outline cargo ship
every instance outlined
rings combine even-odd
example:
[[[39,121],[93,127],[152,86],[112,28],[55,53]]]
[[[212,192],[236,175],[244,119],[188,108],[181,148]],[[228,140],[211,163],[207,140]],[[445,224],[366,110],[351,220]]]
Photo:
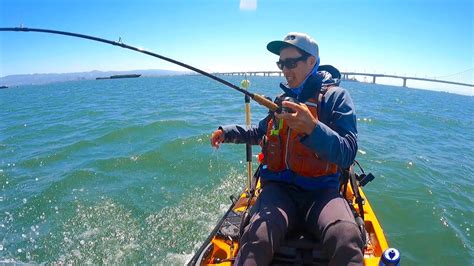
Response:
[[[109,77],[97,77],[96,80],[107,79],[112,79],[129,78],[137,78],[141,76],[141,74],[125,74],[123,75],[113,75]]]

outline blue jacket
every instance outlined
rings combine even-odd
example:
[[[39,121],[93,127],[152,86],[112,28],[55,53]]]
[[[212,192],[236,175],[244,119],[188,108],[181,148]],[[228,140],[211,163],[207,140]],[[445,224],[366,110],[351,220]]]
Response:
[[[345,89],[333,85],[337,84],[330,76],[328,72],[323,71],[318,73],[316,82],[302,92],[297,98],[301,102],[305,102],[309,97],[319,94],[320,89],[330,87],[325,94],[321,102],[318,115],[319,120],[312,133],[300,139],[301,143],[315,152],[322,158],[336,164],[341,168],[347,168],[353,163],[358,149],[357,142],[357,133],[355,107],[349,94]],[[268,116],[260,121],[258,125],[254,125],[248,130],[246,126],[234,125],[220,126],[224,133],[226,143],[249,143],[254,145],[258,144],[266,132]],[[283,90],[285,95],[296,97],[291,89],[282,84],[280,86]]]

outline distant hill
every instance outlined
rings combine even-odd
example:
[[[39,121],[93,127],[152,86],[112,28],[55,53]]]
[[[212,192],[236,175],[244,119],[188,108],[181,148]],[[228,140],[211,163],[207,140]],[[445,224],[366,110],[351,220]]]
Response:
[[[152,70],[141,70],[119,71],[98,71],[96,70],[88,72],[60,73],[29,74],[15,75],[11,75],[0,78],[0,85],[12,86],[25,85],[34,85],[58,82],[70,81],[79,80],[93,80],[99,77],[106,77],[114,75],[135,74],[140,74],[144,77],[149,76],[181,75],[185,74],[189,74],[190,72],[181,71],[161,70],[157,69],[157,70],[150,69]]]

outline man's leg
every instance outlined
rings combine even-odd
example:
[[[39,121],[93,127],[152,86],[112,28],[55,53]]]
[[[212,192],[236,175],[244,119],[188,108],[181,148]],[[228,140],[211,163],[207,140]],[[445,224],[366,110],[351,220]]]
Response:
[[[313,201],[308,210],[305,218],[307,225],[308,231],[314,233],[316,237],[322,241],[324,254],[330,259],[329,265],[363,265],[362,245],[363,246],[360,232],[354,220],[354,217],[346,200],[341,197],[336,189],[326,189],[313,194]]]
[[[245,229],[240,241],[241,246],[234,265],[268,265],[272,260],[274,253],[284,239],[288,229],[292,227],[295,222],[296,216],[296,207],[285,189],[286,185],[274,183],[265,184],[259,197],[253,208],[255,208],[249,224]]]

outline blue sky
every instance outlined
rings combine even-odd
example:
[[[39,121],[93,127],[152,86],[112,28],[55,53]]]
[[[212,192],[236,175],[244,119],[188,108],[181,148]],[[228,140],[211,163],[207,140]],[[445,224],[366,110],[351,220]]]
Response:
[[[331,64],[343,71],[372,72],[422,77],[439,77],[464,72],[443,78],[474,84],[473,0],[434,1],[418,0],[329,1],[311,0],[204,0],[200,1],[170,0],[137,0],[131,1],[93,0],[0,0],[0,27],[24,26],[34,28],[44,28],[75,32],[116,40],[120,37],[127,44],[140,47],[184,62],[207,71],[262,70],[278,70],[275,64],[276,56],[266,51],[266,45],[269,41],[282,38],[290,31],[306,32],[319,42],[322,64]],[[22,33],[0,32],[0,77],[14,74],[87,71],[94,70],[165,69],[182,70],[182,68],[151,57],[108,45],[75,38],[37,33]],[[244,9],[240,8],[241,1],[252,4],[256,8]]]

